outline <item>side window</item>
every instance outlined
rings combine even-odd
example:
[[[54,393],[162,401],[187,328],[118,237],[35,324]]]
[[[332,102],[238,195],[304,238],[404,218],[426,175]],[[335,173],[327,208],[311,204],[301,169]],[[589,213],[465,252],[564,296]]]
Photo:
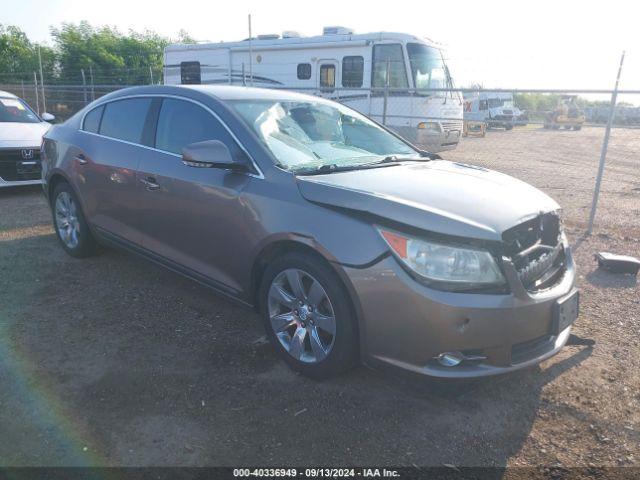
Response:
[[[146,119],[152,100],[151,98],[132,98],[134,99],[117,100],[107,104],[103,114],[99,129],[100,134],[110,137],[136,143],[141,143],[141,137],[143,132]]]
[[[487,100],[486,99],[484,100],[479,100],[479,110],[487,110],[488,106],[487,104]]]
[[[201,84],[201,67],[200,62],[196,61],[189,61],[187,62],[181,62],[180,66],[181,78],[181,84]]]
[[[104,106],[99,106],[85,115],[83,126],[83,130],[93,133],[98,133],[104,109]]]
[[[386,86],[387,72],[387,68],[389,71],[389,86],[392,88],[408,88],[407,76],[403,54],[402,45],[398,44],[380,44],[373,47],[372,85],[372,86],[379,88]]]
[[[297,65],[297,78],[301,80],[307,80],[311,78],[311,64],[307,63],[302,63]]]
[[[160,109],[156,133],[155,148],[180,155],[184,147],[190,144],[207,140],[220,140],[229,148],[233,157],[239,159],[246,156],[222,124],[212,115],[201,107],[188,101],[164,98]]]
[[[335,69],[335,65],[331,64],[323,64],[320,68],[320,90],[330,92],[335,89],[335,78],[336,74]]]
[[[364,63],[364,58],[361,56],[344,56],[342,63],[342,87],[350,87],[357,88],[362,87],[363,83]]]

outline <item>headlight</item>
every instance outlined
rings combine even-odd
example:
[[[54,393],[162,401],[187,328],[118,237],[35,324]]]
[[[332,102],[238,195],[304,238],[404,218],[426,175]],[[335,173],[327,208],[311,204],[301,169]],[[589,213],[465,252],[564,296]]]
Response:
[[[399,260],[414,273],[437,288],[448,290],[465,290],[505,285],[505,280],[493,256],[488,251],[447,245],[424,240],[383,229],[378,229]]]
[[[418,129],[432,131],[430,132],[440,133],[441,130],[439,124],[436,122],[419,122],[417,126]]]

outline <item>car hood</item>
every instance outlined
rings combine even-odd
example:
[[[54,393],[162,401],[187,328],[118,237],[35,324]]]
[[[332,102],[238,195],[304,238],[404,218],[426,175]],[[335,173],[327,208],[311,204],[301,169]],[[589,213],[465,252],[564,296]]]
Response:
[[[3,122],[0,125],[0,148],[11,148],[34,147],[39,147],[42,141],[42,137],[51,126],[48,122],[32,123],[25,123]]]
[[[505,230],[540,214],[559,209],[559,205],[547,195],[528,184],[506,175],[479,167],[439,160],[420,163],[406,163],[396,166],[341,172],[323,175],[297,177],[301,194],[305,199],[320,204],[364,212],[432,232],[491,241],[500,241]]]

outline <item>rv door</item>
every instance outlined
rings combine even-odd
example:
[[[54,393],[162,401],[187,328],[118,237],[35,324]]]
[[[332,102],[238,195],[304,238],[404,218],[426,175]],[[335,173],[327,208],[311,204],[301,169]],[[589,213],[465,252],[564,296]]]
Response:
[[[321,94],[331,95],[335,90],[336,86],[336,81],[338,74],[338,61],[331,59],[318,60],[318,86]]]

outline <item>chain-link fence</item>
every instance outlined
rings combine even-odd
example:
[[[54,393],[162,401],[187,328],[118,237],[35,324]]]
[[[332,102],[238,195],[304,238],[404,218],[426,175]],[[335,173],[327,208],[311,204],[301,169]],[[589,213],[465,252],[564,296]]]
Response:
[[[559,90],[457,89],[414,90],[387,88],[336,88],[297,90],[337,100],[383,123],[423,149],[438,152],[445,159],[477,165],[509,174],[541,189],[553,197],[563,207],[565,222],[570,226],[586,232],[589,228],[601,160],[606,167],[603,172],[595,222],[596,232],[640,236],[640,97],[640,91],[620,91],[613,108],[611,101],[613,92],[605,90],[563,91]],[[42,113],[45,109],[63,121],[93,100],[127,85],[93,84],[85,75],[83,83],[47,85],[23,82],[0,86],[0,90],[7,90],[23,98]],[[603,150],[603,143],[609,129],[611,137]],[[154,75],[150,71],[149,84]]]

